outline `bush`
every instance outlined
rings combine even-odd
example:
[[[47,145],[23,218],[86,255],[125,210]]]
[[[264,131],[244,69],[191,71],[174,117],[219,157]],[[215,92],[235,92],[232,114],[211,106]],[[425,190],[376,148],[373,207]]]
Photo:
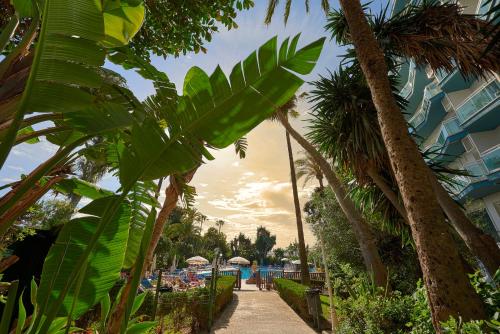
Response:
[[[305,292],[308,287],[296,282],[286,279],[280,278],[276,278],[273,281],[276,289],[283,300],[294,309],[294,310],[300,317],[309,322],[313,321],[311,315],[309,315],[307,303],[306,296]]]
[[[199,288],[191,290],[179,292],[169,292],[161,294],[158,307],[158,315],[167,318],[167,326],[174,331],[178,331],[188,328],[193,332],[197,332],[208,329],[209,301],[210,296],[208,288]],[[236,283],[236,278],[232,276],[225,276],[217,278],[216,296],[214,310],[214,318],[223,310],[226,305],[232,301],[234,284]],[[151,317],[153,308],[148,306],[153,304],[154,297],[154,293],[149,292],[143,304],[144,308],[139,310],[138,314],[146,314]]]

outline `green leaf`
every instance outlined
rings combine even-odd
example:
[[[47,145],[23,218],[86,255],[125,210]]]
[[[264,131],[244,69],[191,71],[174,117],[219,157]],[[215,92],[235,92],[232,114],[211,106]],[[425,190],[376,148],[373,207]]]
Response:
[[[145,322],[135,323],[128,327],[126,333],[129,334],[140,334],[147,333],[158,324],[157,323],[156,321],[143,321]]]
[[[11,3],[15,10],[19,15],[21,17],[32,17],[37,14],[33,7],[35,3],[31,0],[11,0]]]
[[[121,0],[108,0],[104,2],[104,11],[105,39],[103,45],[110,48],[123,46],[129,43],[141,27],[145,16],[145,9],[143,3],[139,1],[129,2]]]
[[[57,298],[70,272],[74,269],[74,265],[82,254],[96,230],[101,217],[112,201],[117,200],[118,196],[110,196],[95,200],[79,211],[83,213],[93,215],[74,219],[64,225],[55,243],[51,248],[44,264],[41,280],[37,296],[37,301],[43,311]],[[103,298],[113,286],[119,276],[123,261],[128,233],[130,214],[130,209],[127,203],[122,203],[117,214],[114,216],[113,223],[107,225],[103,232],[98,238],[96,247],[92,251],[87,260],[87,266],[78,298],[72,316],[73,320],[77,318]],[[72,305],[75,286],[72,286],[66,295],[62,307],[59,311],[58,316],[66,316]]]
[[[29,75],[21,98],[16,110],[10,127],[0,146],[0,167],[2,166],[15,141],[15,137],[26,113],[41,112],[66,112],[79,110],[94,102],[95,98],[88,89],[100,87],[102,81],[95,68],[104,64],[105,53],[103,49],[96,44],[104,38],[104,24],[100,4],[95,1],[80,1],[76,4],[71,5],[65,0],[47,0],[43,2],[42,22],[35,49]]]
[[[108,317],[109,312],[111,308],[111,300],[109,294],[106,294],[102,299],[100,303],[101,309],[101,317],[100,321],[104,322],[105,324]]]
[[[28,126],[18,131],[17,135],[19,136],[29,134],[35,131],[34,130],[31,126]],[[24,141],[24,143],[33,144],[40,142],[39,138],[36,137],[34,138]]]
[[[138,295],[135,298],[131,311],[130,315],[133,316],[138,310],[144,301],[146,296],[146,293],[142,293]]]
[[[271,39],[260,48],[256,58],[254,53],[233,68],[229,81],[218,67],[210,77],[213,94],[211,101],[205,98],[206,91],[192,91],[189,95],[193,108],[187,103],[179,106],[178,114],[183,114],[183,118],[179,117],[185,127],[189,126],[198,138],[217,148],[224,148],[243,136],[261,122],[292,97],[303,82],[294,72],[305,75],[311,72],[323,48],[324,38],[315,41],[297,52],[294,49],[299,37],[295,37],[287,53],[286,60],[282,59],[288,40],[283,42],[280,60],[278,56],[276,38]],[[204,105],[215,106],[208,110],[198,101],[204,101]],[[190,82],[196,79],[192,75],[186,79]],[[230,90],[226,89],[228,80],[231,84]],[[257,68],[261,70],[257,76]]]
[[[135,183],[128,196],[131,207],[131,218],[129,234],[123,267],[127,269],[133,266],[139,253],[139,251],[147,218],[149,213],[149,208],[146,206],[153,207],[158,207],[158,203],[152,194],[156,189],[156,184],[151,181],[142,182],[140,181]]]
[[[26,310],[23,303],[23,297],[24,291],[22,292],[19,298],[18,305],[18,311],[17,324],[15,333],[17,334],[21,334],[24,327],[25,322],[26,318]]]
[[[66,194],[74,194],[94,200],[100,198],[108,196],[113,195],[113,192],[105,189],[100,188],[93,184],[86,181],[75,178],[65,179],[56,184],[53,189],[59,192]]]

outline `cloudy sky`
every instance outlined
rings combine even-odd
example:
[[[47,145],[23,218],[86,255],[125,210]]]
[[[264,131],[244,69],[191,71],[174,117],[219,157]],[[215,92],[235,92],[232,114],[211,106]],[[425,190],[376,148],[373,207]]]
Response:
[[[249,145],[246,159],[239,159],[236,155],[233,147],[213,152],[215,160],[203,165],[196,174],[192,182],[197,189],[198,196],[196,207],[213,220],[204,225],[204,229],[212,226],[215,218],[226,220],[223,230],[230,238],[241,231],[254,239],[256,227],[263,225],[277,235],[277,245],[284,246],[295,240],[297,235],[284,130],[277,124],[267,122],[260,125],[247,136]],[[239,14],[236,20],[239,28],[228,31],[224,29],[213,37],[212,42],[206,45],[208,54],[190,54],[177,58],[164,59],[159,57],[152,57],[153,65],[167,73],[169,77],[178,87],[182,87],[183,79],[189,68],[196,65],[200,67],[210,74],[219,63],[226,74],[230,72],[235,63],[243,59],[273,36],[277,35],[280,41],[301,32],[299,48],[323,36],[327,36],[323,28],[326,22],[318,1],[311,1],[311,12],[306,16],[303,1],[298,0],[294,1],[287,27],[283,23],[282,17],[284,1],[278,6],[273,22],[268,27],[263,23],[267,0],[254,0],[256,5],[253,9]],[[18,180],[21,173],[27,173],[55,151],[55,147],[43,141],[35,145],[21,144],[13,150],[5,166],[0,172],[0,185]],[[342,50],[332,42],[327,41],[315,70],[305,78],[307,82],[317,79],[319,75],[326,74],[328,69],[333,71],[338,65]],[[152,84],[144,80],[132,71],[124,71],[112,65],[107,66],[118,71],[127,79],[129,86],[140,99],[144,98],[153,92]],[[297,109],[303,116],[292,124],[304,133],[308,106],[306,102],[301,102]],[[316,184],[310,183],[303,188],[301,181],[299,189],[302,206]],[[101,186],[111,189],[117,189],[118,182],[110,176],[106,176],[101,182]],[[314,237],[306,225],[305,227],[306,242],[310,244],[314,243]],[[294,142],[295,158],[299,157],[302,151]],[[307,91],[309,85],[305,84],[300,90]],[[380,3],[372,3],[372,7],[380,8]],[[337,1],[331,1],[333,6],[338,6]]]

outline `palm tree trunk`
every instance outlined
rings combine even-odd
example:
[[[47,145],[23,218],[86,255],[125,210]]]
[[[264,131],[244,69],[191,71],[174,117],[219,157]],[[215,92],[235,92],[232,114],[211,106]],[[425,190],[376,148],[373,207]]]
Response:
[[[329,298],[330,312],[332,327],[332,334],[335,334],[338,326],[338,320],[335,308],[333,296],[333,290],[330,279],[329,274],[326,257],[326,252],[324,243],[323,234],[319,236],[320,241],[320,245],[325,275],[325,284],[326,282]]]
[[[471,251],[484,265],[492,277],[500,267],[500,250],[495,241],[491,236],[483,232],[470,221],[464,212],[456,202],[452,199],[448,193],[434,176],[433,179],[433,187],[438,201],[453,227],[460,236]]]
[[[403,219],[408,223],[408,216],[406,210],[399,200],[397,195],[386,182],[382,176],[376,171],[375,171],[373,167],[367,167],[367,173],[370,177],[374,183],[383,193],[391,203],[398,212]]]
[[[427,290],[434,328],[441,334],[440,321],[446,321],[450,316],[461,317],[465,320],[484,318],[485,312],[480,299],[471,286],[460,259],[457,248],[447,228],[444,216],[434,194],[429,171],[414,142],[408,134],[406,122],[394,98],[388,78],[384,55],[367,21],[359,0],[339,0],[344,11],[358,59],[369,86],[377,113],[382,135],[408,216]]]
[[[288,132],[311,156],[321,168],[327,180],[335,195],[336,199],[351,225],[358,241],[365,265],[367,269],[373,276],[374,281],[377,286],[385,288],[387,285],[388,274],[377,250],[375,237],[371,229],[355,206],[351,199],[347,195],[346,191],[329,164],[312,144],[311,144],[294,129],[291,126],[286,118],[280,115],[279,120]]]
[[[298,236],[299,250],[299,254],[301,265],[301,283],[305,285],[310,285],[310,278],[304,237],[300,203],[299,201],[297,185],[294,162],[293,154],[289,132],[285,131],[288,153],[290,168],[293,197],[296,219],[297,228]]]

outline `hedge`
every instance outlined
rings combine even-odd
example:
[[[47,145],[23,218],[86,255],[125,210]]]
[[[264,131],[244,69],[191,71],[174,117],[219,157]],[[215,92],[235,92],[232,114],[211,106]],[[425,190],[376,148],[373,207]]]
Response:
[[[174,292],[166,292],[161,294],[160,297],[157,315],[167,318],[169,323],[176,332],[184,328],[190,328],[192,332],[197,332],[208,329],[209,301],[209,288],[199,288],[186,291]],[[217,285],[214,312],[214,318],[223,310],[225,306],[231,302],[233,297],[233,289],[236,282],[236,278],[232,276],[225,276],[217,278]],[[141,308],[137,313],[152,316],[152,308],[154,297],[154,291],[149,291]]]
[[[280,296],[299,316],[307,322],[312,323],[314,318],[309,314],[306,296],[306,291],[309,287],[288,279],[278,278],[274,278],[274,285]],[[320,296],[322,311],[322,327],[328,327],[329,309],[328,297],[324,296]]]

